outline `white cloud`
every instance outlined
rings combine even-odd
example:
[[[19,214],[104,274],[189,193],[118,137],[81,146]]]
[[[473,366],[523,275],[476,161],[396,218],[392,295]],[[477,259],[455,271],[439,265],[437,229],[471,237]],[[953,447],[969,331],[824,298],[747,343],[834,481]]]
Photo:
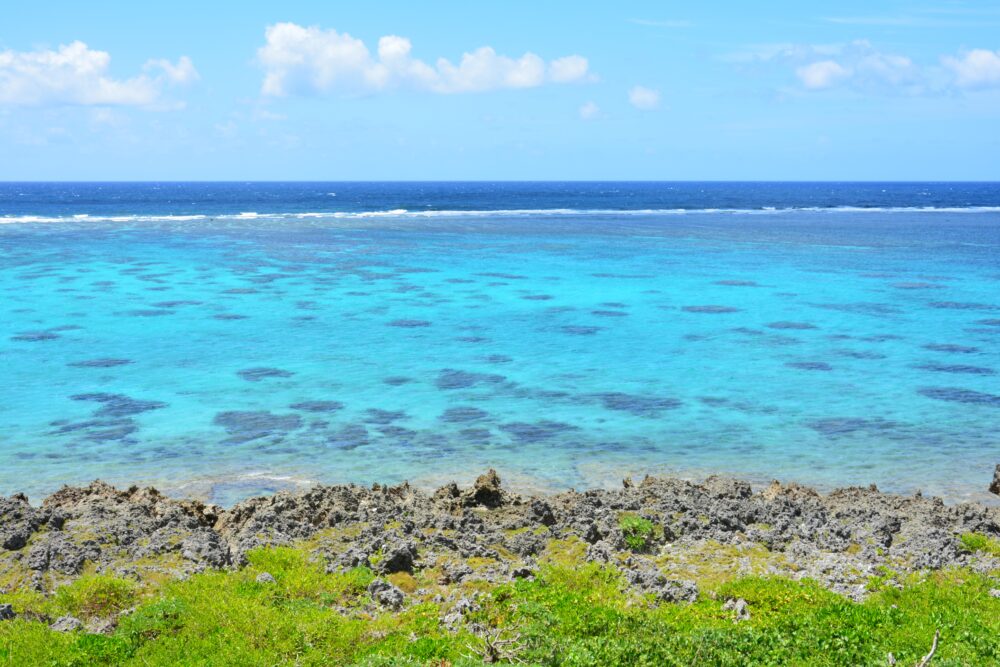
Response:
[[[598,105],[592,101],[588,101],[579,108],[579,114],[582,120],[593,120],[600,117],[601,111]]]
[[[954,76],[954,81],[957,86],[964,88],[979,88],[993,86],[1000,86],[1000,50],[992,51],[985,49],[975,49],[962,54],[959,58],[948,56],[942,59],[943,64]]]
[[[108,73],[111,57],[107,52],[91,49],[80,40],[56,49],[26,52],[0,51],[0,105],[29,106],[52,104],[94,106],[128,106],[151,107],[160,103],[161,90],[165,83],[185,83],[196,78],[197,74],[189,58],[183,57],[174,65],[165,60],[149,61],[146,70],[159,69],[164,72],[158,76],[140,75],[127,79],[113,79]]]
[[[195,68],[190,58],[186,56],[181,56],[176,64],[172,63],[165,59],[156,59],[148,61],[143,68],[147,71],[161,70],[164,76],[170,83],[184,85],[195,82],[200,79],[200,75]]]
[[[956,90],[969,90],[1000,87],[1000,50],[976,49],[962,52],[955,56],[941,56],[939,64],[917,64],[908,56],[880,51],[866,40],[856,40],[848,43],[819,45],[778,44],[757,46],[744,52],[729,55],[725,59],[742,65],[773,62],[790,66],[804,90],[816,91],[840,88],[861,92],[872,92],[914,95],[941,94]]]
[[[848,86],[855,89],[878,90],[902,89],[908,92],[922,92],[927,78],[909,57],[880,51],[866,40],[856,40],[842,45],[825,45],[821,47],[802,47],[795,53],[795,57],[808,63],[796,68],[795,73],[805,88],[811,90],[821,90],[841,86]]]
[[[800,67],[796,69],[796,75],[805,87],[812,90],[824,89],[829,88],[840,81],[850,76],[852,72],[835,61],[831,60],[824,60]]]
[[[658,108],[660,104],[660,95],[659,91],[638,85],[631,88],[628,92],[628,98],[631,105],[640,110],[653,110]]]
[[[588,77],[589,64],[587,59],[578,55],[572,55],[553,60],[549,65],[549,75],[552,81],[558,83],[565,83],[581,81]]]
[[[433,65],[412,57],[412,45],[409,39],[393,35],[381,37],[374,57],[363,41],[345,33],[289,23],[279,23],[267,27],[265,34],[266,44],[258,50],[258,61],[264,70],[263,95],[284,97],[293,94],[354,93],[371,93],[397,88],[408,88],[438,93],[480,92],[493,90],[537,87],[547,83],[568,83],[590,79],[588,60],[580,55],[571,55],[548,62],[530,52],[518,58],[502,55],[487,46],[465,53],[457,64],[445,58],[438,58]]]

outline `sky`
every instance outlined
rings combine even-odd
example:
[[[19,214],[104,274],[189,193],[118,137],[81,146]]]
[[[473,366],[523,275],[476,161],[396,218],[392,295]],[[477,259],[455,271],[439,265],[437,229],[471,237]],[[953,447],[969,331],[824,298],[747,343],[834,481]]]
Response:
[[[224,3],[49,0],[5,3],[0,15],[0,180],[1000,180],[1000,1],[699,2],[521,2],[341,2],[332,0]]]

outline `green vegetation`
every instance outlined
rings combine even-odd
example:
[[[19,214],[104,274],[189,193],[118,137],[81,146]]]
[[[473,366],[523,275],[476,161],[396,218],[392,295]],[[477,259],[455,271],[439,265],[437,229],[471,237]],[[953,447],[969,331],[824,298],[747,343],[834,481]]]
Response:
[[[960,536],[960,540],[964,549],[970,552],[975,553],[979,552],[998,557],[1000,557],[1000,540],[978,533],[966,533]]]
[[[654,524],[648,519],[634,514],[624,513],[619,518],[619,526],[624,534],[626,543],[631,550],[636,551],[642,551],[647,548],[654,534]]]
[[[16,620],[0,622],[0,665],[408,665],[460,666],[512,661],[538,665],[885,665],[890,651],[900,665],[913,665],[927,652],[936,629],[942,635],[933,666],[1000,665],[1000,602],[988,593],[999,586],[996,577],[959,570],[904,576],[886,570],[877,591],[865,603],[854,603],[812,582],[753,576],[718,582],[693,605],[657,604],[628,590],[618,569],[585,562],[578,543],[553,542],[535,578],[495,586],[474,581],[444,585],[434,568],[389,578],[408,593],[408,604],[400,611],[378,609],[365,592],[375,575],[365,567],[328,574],[306,547],[253,551],[248,568],[235,572],[207,572],[185,580],[140,584],[104,575],[87,575],[46,597],[33,592],[2,596],[20,614]],[[50,631],[45,621],[67,613],[93,624],[128,608],[111,635]],[[441,621],[457,598],[483,591],[454,631]],[[751,619],[738,623],[723,603],[740,597],[748,603]],[[275,583],[255,581],[262,571],[273,575]],[[648,539],[653,531],[640,526],[634,534]]]

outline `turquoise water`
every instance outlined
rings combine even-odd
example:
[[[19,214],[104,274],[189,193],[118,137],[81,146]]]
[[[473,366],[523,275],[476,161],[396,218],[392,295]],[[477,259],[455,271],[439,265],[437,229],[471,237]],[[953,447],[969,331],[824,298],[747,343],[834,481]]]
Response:
[[[314,482],[466,479],[490,465],[524,488],[616,484],[624,474],[667,473],[698,476],[721,471],[763,481],[774,477],[826,486],[876,483],[885,490],[982,499],[1000,450],[1000,213],[993,210],[837,209],[541,212],[527,212],[354,215],[226,215],[64,219],[42,210],[44,221],[0,224],[0,491],[39,494],[99,477],[118,484],[153,483],[175,493],[201,494],[225,504],[248,494]]]

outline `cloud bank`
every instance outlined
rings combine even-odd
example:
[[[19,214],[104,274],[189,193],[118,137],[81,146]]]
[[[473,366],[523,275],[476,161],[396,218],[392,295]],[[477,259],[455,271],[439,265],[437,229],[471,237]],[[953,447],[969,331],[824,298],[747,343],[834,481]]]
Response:
[[[562,84],[586,81],[592,78],[587,59],[579,55],[570,55],[547,62],[537,55],[529,52],[518,58],[501,55],[488,45],[463,54],[458,64],[441,57],[432,65],[411,56],[412,45],[409,39],[394,35],[379,38],[376,53],[372,54],[363,41],[335,30],[301,26],[294,23],[279,23],[266,27],[265,45],[258,49],[257,59],[264,72],[262,93],[267,96],[310,95],[335,93],[350,94],[374,93],[399,88],[446,94],[529,88],[550,84]]]
[[[162,104],[162,94],[165,86],[188,84],[198,79],[198,74],[190,58],[182,57],[175,63],[162,59],[148,61],[144,67],[144,73],[128,79],[115,79],[108,74],[111,58],[110,53],[91,49],[80,40],[53,50],[22,52],[10,50],[0,51],[0,105],[23,106],[58,105],[155,107]]]

